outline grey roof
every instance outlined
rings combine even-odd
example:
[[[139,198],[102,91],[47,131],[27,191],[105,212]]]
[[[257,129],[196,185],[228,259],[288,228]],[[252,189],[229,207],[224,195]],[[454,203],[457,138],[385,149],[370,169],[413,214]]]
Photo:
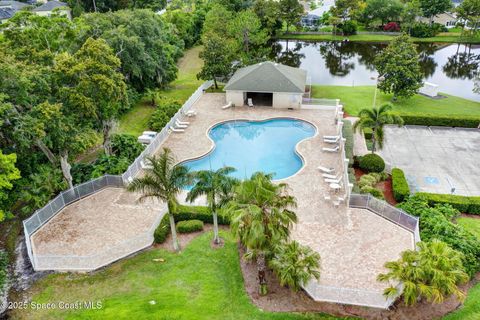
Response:
[[[17,11],[12,8],[8,7],[0,7],[0,20],[3,20],[11,18],[16,12]]]
[[[35,12],[48,11],[52,11],[57,8],[68,7],[68,4],[63,2],[57,1],[49,1],[44,4],[38,7],[33,10]]]
[[[224,90],[232,90],[256,92],[274,92],[297,93],[304,93],[306,81],[307,71],[272,62],[263,62],[257,64],[245,67],[238,70],[231,78],[224,88]]]
[[[28,4],[17,1],[2,1],[4,0],[0,1],[0,8],[4,8],[2,9],[6,8],[4,7],[11,8],[15,11],[17,11],[27,6],[28,6]]]

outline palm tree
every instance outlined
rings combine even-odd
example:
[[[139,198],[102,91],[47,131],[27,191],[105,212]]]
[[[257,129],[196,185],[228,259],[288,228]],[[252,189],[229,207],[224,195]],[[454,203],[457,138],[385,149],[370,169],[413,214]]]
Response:
[[[292,224],[297,221],[297,216],[291,209],[296,207],[296,202],[295,198],[289,195],[287,191],[288,186],[284,183],[276,184],[272,182],[272,175],[258,172],[252,175],[250,179],[243,182],[235,189],[235,193],[233,198],[225,208],[226,212],[230,214],[232,231],[239,236],[241,243],[246,246],[247,250],[246,258],[255,260],[257,264],[259,287],[259,293],[263,295],[267,293],[267,288],[265,272],[266,272],[266,255],[272,253],[274,245],[288,238]]]
[[[202,195],[206,195],[208,205],[213,216],[214,232],[214,243],[219,245],[220,241],[218,231],[218,220],[217,209],[221,208],[231,200],[233,196],[233,187],[237,184],[237,180],[229,176],[228,175],[236,170],[232,167],[224,167],[215,171],[209,170],[199,171],[194,173],[194,177],[196,183],[187,195],[187,200],[191,202],[193,201]]]
[[[400,282],[403,284],[403,299],[406,305],[414,305],[419,299],[424,298],[429,302],[438,303],[443,302],[445,298],[453,294],[460,299],[464,299],[464,293],[458,289],[457,284],[466,282],[469,278],[465,272],[462,262],[462,254],[448,246],[447,244],[435,239],[430,242],[422,242],[418,243],[418,251],[410,250],[403,252],[400,260],[386,263],[385,266],[389,271],[378,276],[378,281],[391,283]],[[400,292],[398,288],[392,285],[384,291],[384,295],[388,297],[397,297]]]
[[[320,277],[320,255],[309,247],[300,245],[297,241],[293,241],[289,243],[281,243],[274,251],[274,255],[270,262],[270,266],[274,271],[279,279],[282,286],[287,286],[296,292],[313,277],[318,280]]]
[[[360,110],[359,114],[360,118],[353,126],[354,132],[356,132],[359,127],[362,131],[367,128],[372,128],[372,152],[373,154],[376,150],[377,143],[380,149],[383,147],[384,135],[383,127],[388,124],[396,124],[402,126],[404,122],[400,116],[389,113],[393,108],[391,104],[385,104],[378,108],[376,107],[372,109],[367,108]]]
[[[180,165],[175,165],[175,160],[169,148],[164,148],[162,154],[158,157],[147,157],[147,160],[151,163],[152,169],[146,170],[143,177],[134,179],[128,186],[127,189],[132,192],[141,192],[142,194],[138,201],[143,201],[148,198],[155,198],[167,204],[174,250],[180,252],[175,226],[174,213],[178,204],[177,199],[178,194],[187,186],[191,183],[192,180],[187,167]]]

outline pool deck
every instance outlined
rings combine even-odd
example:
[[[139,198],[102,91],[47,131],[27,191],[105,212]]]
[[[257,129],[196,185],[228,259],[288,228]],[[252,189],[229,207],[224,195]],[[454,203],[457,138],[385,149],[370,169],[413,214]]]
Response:
[[[381,290],[386,286],[376,281],[377,275],[385,270],[383,266],[385,262],[398,259],[402,251],[414,248],[413,234],[367,210],[349,208],[345,205],[335,208],[324,200],[323,195],[330,194],[329,187],[324,181],[317,167],[321,165],[327,167],[335,167],[338,172],[342,172],[342,161],[340,153],[322,153],[323,142],[322,135],[336,135],[336,127],[334,123],[335,112],[330,110],[283,110],[266,107],[238,107],[222,110],[221,106],[225,105],[225,94],[205,94],[194,107],[198,115],[184,120],[192,122],[184,133],[172,133],[162,147],[167,147],[171,149],[179,162],[201,156],[207,153],[213,148],[214,144],[207,135],[209,128],[220,122],[237,119],[262,120],[278,117],[289,117],[305,120],[315,125],[318,131],[316,136],[304,140],[297,145],[297,151],[304,157],[305,165],[298,173],[284,180],[291,187],[291,194],[296,197],[298,204],[296,212],[299,220],[292,232],[292,238],[310,247],[320,253],[322,260],[320,285],[365,290]]]

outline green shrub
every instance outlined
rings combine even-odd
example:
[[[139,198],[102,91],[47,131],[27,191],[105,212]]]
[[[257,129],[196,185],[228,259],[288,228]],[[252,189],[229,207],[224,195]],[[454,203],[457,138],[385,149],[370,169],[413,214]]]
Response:
[[[358,184],[360,192],[361,193],[369,193],[373,196],[380,199],[384,199],[384,196],[382,191],[376,188],[375,189],[376,184],[387,179],[388,175],[385,173],[368,173],[370,174],[363,175],[360,179]]]
[[[348,20],[343,23],[338,25],[338,30],[341,30],[343,35],[355,35],[357,32],[357,24],[356,22],[351,20]]]
[[[407,180],[406,179],[404,173],[401,169],[397,168],[393,168],[392,171],[392,185],[393,193],[394,197],[397,202],[402,202],[410,196],[410,191]]]
[[[169,218],[168,214],[165,214],[165,215],[162,219],[159,225],[156,229],[154,233],[154,242],[159,244],[165,242],[166,239],[170,232],[170,227]]]
[[[175,213],[175,217],[176,221],[190,220],[194,220],[194,219],[202,221],[205,223],[213,224],[213,216],[210,212],[209,207],[195,206],[187,206],[181,205],[177,207],[177,212]],[[221,225],[229,225],[230,223],[229,218],[223,214],[218,213],[218,223]]]
[[[155,111],[151,116],[148,123],[149,129],[157,131],[161,131],[165,126],[181,107],[181,105],[178,101],[174,100],[166,99],[161,99],[159,105]]]
[[[364,128],[363,130],[364,136],[366,140],[370,140],[372,139],[373,131],[371,128]]]
[[[404,121],[404,125],[412,125],[435,126],[458,127],[473,128],[477,128],[480,122],[480,116],[456,116],[452,115],[446,116],[442,116],[430,114],[415,115],[407,114],[399,114]]]
[[[410,35],[413,37],[424,38],[433,37],[437,35],[438,33],[442,32],[446,32],[449,30],[446,27],[440,24],[436,23],[431,24],[419,22],[417,22],[411,27],[410,31]]]
[[[203,230],[204,224],[202,221],[198,220],[188,220],[184,221],[179,221],[176,226],[178,232],[181,233],[190,233]]]
[[[345,153],[348,160],[349,158],[349,166],[353,166],[354,162],[353,156],[354,140],[353,136],[354,132],[353,131],[353,127],[351,121],[347,120],[343,120],[344,126],[343,124],[342,133],[344,138],[346,139],[345,144]]]
[[[446,204],[450,205],[457,210],[463,213],[476,214],[480,214],[480,196],[468,196],[452,195],[444,194],[422,193],[421,192],[416,194],[426,200],[430,206],[437,205],[442,205]]]
[[[384,199],[384,196],[382,191],[374,187],[369,186],[365,186],[367,187],[361,188],[361,193],[370,194],[374,197],[380,199]]]
[[[175,220],[178,222],[183,221],[194,220],[198,220],[204,223],[213,223],[213,216],[210,212],[209,207],[197,206],[191,206],[179,205],[175,214]],[[163,243],[166,239],[170,232],[170,226],[168,214],[166,214],[161,221],[154,233],[154,237],[155,243]],[[221,225],[229,225],[230,223],[228,217],[222,214],[218,214],[218,223]]]
[[[452,222],[451,218],[459,215],[458,211],[451,206],[446,204],[438,204],[434,207],[430,207],[423,195],[416,194],[415,196],[409,198],[404,202],[398,205],[398,207],[411,214],[420,218],[420,234],[422,241],[429,241],[433,239],[437,239],[446,243],[454,249],[464,254],[462,261],[467,273],[472,277],[480,270],[480,240],[461,226]]]
[[[138,142],[136,137],[132,135],[126,134],[114,134],[111,138],[112,151],[115,156],[122,158],[127,158],[132,163],[140,154],[143,151],[144,147],[141,143]]]
[[[368,154],[364,156],[362,156],[359,160],[359,167],[363,170],[367,172],[383,172],[385,168],[385,163],[384,161],[379,155],[375,154]]]

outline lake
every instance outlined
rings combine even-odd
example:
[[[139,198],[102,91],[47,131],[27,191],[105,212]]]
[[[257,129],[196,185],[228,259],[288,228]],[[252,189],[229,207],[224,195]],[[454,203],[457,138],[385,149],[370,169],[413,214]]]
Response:
[[[387,44],[355,42],[307,42],[291,41],[280,41],[275,44],[270,57],[278,62],[307,70],[313,84],[353,86],[366,85],[375,85],[375,81],[369,78],[378,76],[373,63],[376,56]],[[426,81],[439,85],[439,91],[445,93],[480,102],[480,94],[473,93],[474,79],[478,72],[480,64],[480,45],[423,43],[416,46],[420,56],[420,65]]]

